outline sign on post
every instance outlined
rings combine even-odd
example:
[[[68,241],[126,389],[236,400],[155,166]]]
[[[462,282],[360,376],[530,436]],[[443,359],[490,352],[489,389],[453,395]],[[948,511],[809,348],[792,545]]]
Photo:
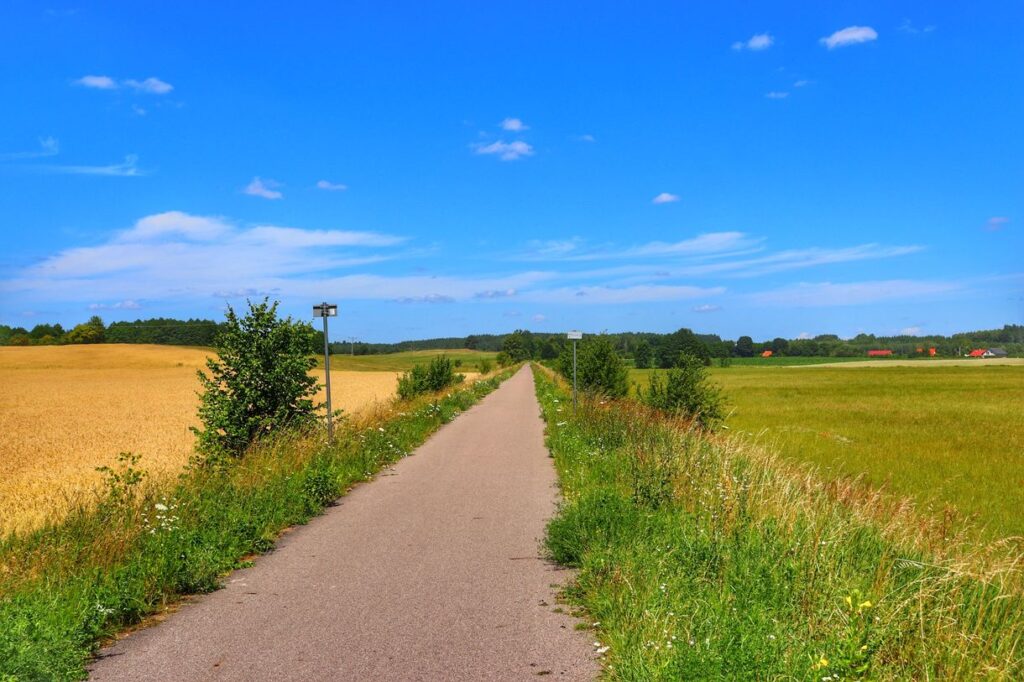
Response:
[[[575,415],[577,404],[577,341],[582,339],[583,335],[582,331],[574,331],[576,330],[567,332],[567,338],[573,341],[573,410]]]
[[[331,397],[329,340],[328,329],[328,318],[337,316],[337,305],[324,302],[313,306],[313,317],[318,317],[323,318],[324,350],[325,366],[325,382],[328,438],[329,442],[333,442],[333,424],[332,419],[333,415]]]

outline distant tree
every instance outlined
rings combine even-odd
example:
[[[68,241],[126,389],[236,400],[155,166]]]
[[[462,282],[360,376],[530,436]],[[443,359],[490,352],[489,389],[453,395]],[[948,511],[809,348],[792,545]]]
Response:
[[[770,348],[774,354],[786,354],[789,347],[789,343],[785,338],[777,337],[771,341]]]
[[[88,322],[77,325],[66,335],[65,339],[67,343],[74,344],[88,344],[103,343],[105,340],[105,327],[102,319],[97,316],[92,316]]]
[[[737,341],[735,347],[735,354],[739,357],[752,357],[754,354],[754,347],[752,338],[749,336],[741,336]]]
[[[617,352],[611,339],[604,334],[585,338],[578,346],[577,361],[577,379],[580,389],[587,392],[614,398],[626,396],[628,389],[628,368]],[[567,378],[571,380],[573,373],[572,348],[567,345],[563,350],[559,360],[559,371]]]
[[[634,350],[634,364],[636,368],[645,369],[650,367],[652,360],[652,350],[650,345],[647,341],[642,339],[637,344]]]
[[[464,347],[467,349],[474,350],[478,348],[480,342],[479,338],[473,335],[471,335],[466,337],[464,344]]]
[[[277,318],[278,303],[265,299],[261,304],[248,303],[248,313],[240,318],[229,305],[223,332],[216,338],[217,355],[207,360],[206,371],[197,371],[202,390],[199,411],[202,429],[194,428],[199,452],[212,462],[242,455],[254,441],[280,428],[311,423],[316,418],[313,400],[317,390],[317,380],[308,374],[317,362],[307,354],[315,334],[309,323]]]
[[[62,327],[59,323],[54,325],[48,324],[38,324],[29,332],[29,336],[33,339],[40,340],[45,337],[59,338],[65,333]]]
[[[516,330],[505,337],[502,347],[502,351],[507,354],[512,363],[528,360],[534,357],[534,340],[531,332],[524,330]]]
[[[702,341],[689,329],[682,328],[663,338],[658,350],[658,365],[662,368],[667,368],[675,366],[681,353],[685,352],[698,358],[706,365],[711,365],[711,354],[706,344]]]
[[[538,355],[541,360],[550,360],[559,357],[560,350],[551,338],[547,338],[539,343]]]

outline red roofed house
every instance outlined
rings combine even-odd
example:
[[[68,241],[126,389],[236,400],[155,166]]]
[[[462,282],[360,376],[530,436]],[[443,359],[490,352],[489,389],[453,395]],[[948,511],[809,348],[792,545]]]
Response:
[[[773,355],[773,351],[769,350],[766,350],[762,352],[761,357],[765,358],[769,358]]]
[[[866,353],[870,357],[889,357],[893,355],[893,351],[888,349],[880,349],[876,350],[870,350]]]
[[[968,357],[974,357],[979,358],[984,356],[986,349],[976,349],[971,351],[968,355]]]

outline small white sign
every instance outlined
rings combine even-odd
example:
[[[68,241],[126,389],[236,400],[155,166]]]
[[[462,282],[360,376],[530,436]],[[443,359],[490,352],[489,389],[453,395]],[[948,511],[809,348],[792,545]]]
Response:
[[[580,331],[569,331],[567,334],[567,338],[570,340],[581,340],[584,334]]]
[[[328,317],[337,316],[337,305],[331,304],[325,304],[321,305],[317,305],[313,306],[313,317]]]

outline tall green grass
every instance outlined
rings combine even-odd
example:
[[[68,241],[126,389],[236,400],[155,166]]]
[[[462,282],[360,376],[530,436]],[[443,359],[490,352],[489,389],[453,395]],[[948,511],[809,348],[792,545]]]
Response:
[[[605,404],[583,401],[574,417],[565,391],[543,371],[537,370],[538,394],[548,426],[548,440],[560,477],[565,502],[549,526],[546,544],[555,561],[580,569],[567,595],[592,621],[608,679],[626,680],[729,679],[845,680],[850,679],[1019,679],[1024,673],[1024,617],[1019,548],[1007,543],[978,548],[944,520],[919,515],[910,502],[893,499],[855,482],[829,482],[744,440],[708,435],[682,422],[666,419],[629,401]]]
[[[336,430],[335,445],[328,445],[320,432],[286,432],[257,445],[242,460],[223,469],[193,468],[171,485],[148,484],[129,457],[120,469],[108,472],[108,491],[94,506],[81,507],[60,524],[23,536],[0,539],[0,680],[58,680],[83,678],[87,661],[101,641],[186,595],[215,590],[226,572],[246,564],[246,557],[270,550],[281,530],[308,520],[356,483],[368,479],[381,468],[407,455],[430,434],[497,387],[512,371],[449,393],[396,404],[358,422],[348,421]]]

